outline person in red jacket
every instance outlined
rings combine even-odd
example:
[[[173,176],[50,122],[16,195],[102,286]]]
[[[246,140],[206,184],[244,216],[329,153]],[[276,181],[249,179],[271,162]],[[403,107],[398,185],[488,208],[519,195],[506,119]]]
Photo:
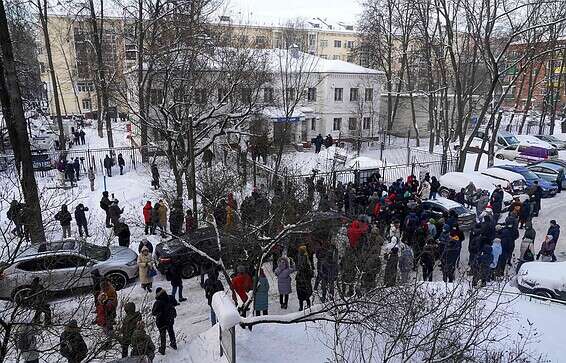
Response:
[[[152,206],[150,201],[149,202],[148,200],[143,208],[143,213],[145,225],[145,234],[148,235],[150,231],[151,223]]]
[[[368,230],[368,225],[365,223],[357,219],[355,219],[350,225],[347,230],[347,234],[349,242],[351,248],[356,248],[359,243],[360,239]]]
[[[247,292],[252,290],[253,284],[251,276],[246,272],[246,268],[243,266],[238,266],[237,271],[238,271],[237,275],[232,278],[232,285],[235,291],[238,295],[244,304],[248,300],[248,296]],[[241,309],[241,313],[244,318],[246,315],[246,311]]]

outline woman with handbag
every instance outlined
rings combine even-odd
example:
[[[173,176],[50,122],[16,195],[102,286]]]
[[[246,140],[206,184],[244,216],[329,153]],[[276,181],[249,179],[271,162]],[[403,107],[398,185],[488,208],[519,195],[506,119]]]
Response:
[[[142,249],[137,261],[139,270],[139,276],[141,284],[141,287],[149,292],[151,292],[153,278],[157,273],[155,269],[153,261],[148,248],[144,246]]]

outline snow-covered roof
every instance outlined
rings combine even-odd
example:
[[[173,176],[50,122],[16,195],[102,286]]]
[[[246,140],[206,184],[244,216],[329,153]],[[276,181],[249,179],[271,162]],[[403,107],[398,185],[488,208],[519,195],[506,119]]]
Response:
[[[384,166],[383,162],[379,160],[372,158],[363,156],[359,156],[349,160],[346,162],[345,167],[351,169],[357,169],[361,170],[372,169],[380,168]]]
[[[444,207],[449,210],[450,209],[463,206],[461,204],[455,201],[442,197],[436,197],[436,199],[432,200],[427,200],[432,203],[436,203]]]

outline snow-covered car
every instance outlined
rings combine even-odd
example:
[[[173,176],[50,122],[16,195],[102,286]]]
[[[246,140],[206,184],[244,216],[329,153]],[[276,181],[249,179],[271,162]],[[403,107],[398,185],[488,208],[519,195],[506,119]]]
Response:
[[[555,149],[555,147],[550,143],[542,140],[533,135],[517,135],[516,137],[522,145],[523,144],[527,144],[531,146],[537,146],[548,149]]]
[[[489,145],[489,139],[491,136],[491,131],[487,131],[484,129],[479,129],[470,143],[469,151],[474,152],[479,152],[484,139],[486,140],[484,147],[484,151],[488,151]],[[495,143],[495,150],[505,148],[512,145],[518,144],[519,140],[512,134],[506,131],[501,130],[497,132],[497,137]],[[454,149],[459,149],[458,142],[453,145]]]
[[[39,278],[41,286],[51,293],[55,293],[89,287],[93,284],[91,272],[97,269],[102,276],[110,280],[117,290],[124,288],[128,282],[138,276],[137,255],[134,251],[126,247],[118,246],[100,246],[73,239],[66,239],[61,241],[43,243],[27,248],[10,264],[4,265],[0,275],[0,299],[12,299],[19,302],[26,297],[30,290],[30,284],[35,277]]]
[[[566,150],[566,141],[560,139],[552,135],[535,135],[535,137],[550,144],[559,150]]]
[[[487,190],[491,194],[495,189],[497,184],[496,184],[489,178],[479,173],[469,172],[449,172],[440,177],[439,180],[441,187],[438,193],[443,197],[448,197],[450,189],[457,191],[457,192],[468,186],[472,181],[477,189]],[[504,203],[503,209],[507,210],[513,199],[509,193],[504,191],[503,203]]]
[[[526,293],[538,295],[544,297],[557,299],[566,301],[566,261],[562,262],[544,262],[534,261],[525,263],[520,268],[517,275],[517,284],[520,291]]]
[[[471,229],[471,228],[475,222],[475,213],[474,213],[459,203],[443,197],[438,197],[435,199],[430,199],[422,202],[422,206],[423,210],[428,211],[431,216],[436,219],[442,218],[446,218],[449,214],[452,211],[456,213],[458,217],[458,224],[461,229],[466,230]]]
[[[525,143],[519,143],[521,144],[516,144],[508,146],[499,150],[495,152],[495,158],[502,160],[507,160],[514,161],[521,153],[522,152],[526,150],[530,145],[529,145]]]
[[[566,178],[565,167],[557,163],[552,163],[547,161],[543,161],[527,166],[527,170],[528,169],[533,172],[539,177],[550,182],[560,186],[559,190],[566,188]]]
[[[494,167],[493,167],[482,170],[480,173],[485,176],[491,179],[494,184],[498,184],[502,185],[503,189],[507,192],[513,195],[521,194],[525,193],[527,186],[525,179],[523,176],[517,173],[503,169]]]

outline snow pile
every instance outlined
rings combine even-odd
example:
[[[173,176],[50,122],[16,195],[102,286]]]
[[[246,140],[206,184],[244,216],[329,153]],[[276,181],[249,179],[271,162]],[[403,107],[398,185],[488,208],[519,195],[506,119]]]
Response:
[[[216,315],[218,321],[222,329],[225,330],[229,329],[235,326],[241,322],[241,318],[232,300],[229,296],[227,292],[221,291],[214,294],[212,300],[212,307]]]

